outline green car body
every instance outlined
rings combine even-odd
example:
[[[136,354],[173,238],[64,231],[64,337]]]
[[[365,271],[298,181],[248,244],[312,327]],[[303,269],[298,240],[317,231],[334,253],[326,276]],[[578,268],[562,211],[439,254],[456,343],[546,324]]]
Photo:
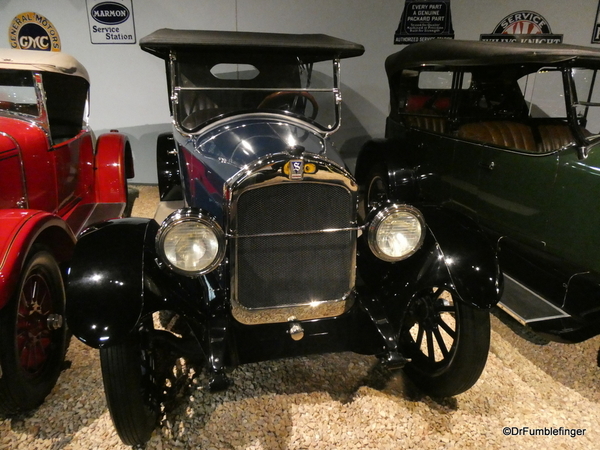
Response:
[[[370,167],[384,167],[388,176],[390,190],[396,198],[435,204],[461,213],[477,221],[495,247],[505,279],[505,290],[499,306],[524,324],[551,339],[566,342],[579,342],[600,333],[600,207],[600,76],[600,51],[576,46],[438,40],[411,45],[387,58],[386,67],[390,85],[390,112],[386,126],[386,139],[367,143],[358,158],[358,180],[365,180]]]

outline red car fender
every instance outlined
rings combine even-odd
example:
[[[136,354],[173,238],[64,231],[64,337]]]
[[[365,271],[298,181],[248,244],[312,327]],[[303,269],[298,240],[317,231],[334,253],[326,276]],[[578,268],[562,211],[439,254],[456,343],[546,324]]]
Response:
[[[0,211],[0,308],[4,307],[11,297],[19,281],[20,273],[30,249],[35,242],[47,246],[58,262],[62,262],[70,259],[75,243],[75,237],[66,222],[56,215],[38,210],[29,210],[9,209]]]
[[[97,143],[95,159],[95,169],[96,203],[126,203],[127,199],[126,179],[134,176],[132,151],[128,138],[123,134],[116,132],[104,133],[98,138]]]

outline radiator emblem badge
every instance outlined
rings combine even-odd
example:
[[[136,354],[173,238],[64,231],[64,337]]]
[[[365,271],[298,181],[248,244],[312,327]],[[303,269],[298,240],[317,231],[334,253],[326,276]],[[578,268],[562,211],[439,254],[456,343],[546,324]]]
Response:
[[[290,180],[301,180],[303,179],[304,171],[304,164],[303,160],[291,160],[290,162],[289,177]]]

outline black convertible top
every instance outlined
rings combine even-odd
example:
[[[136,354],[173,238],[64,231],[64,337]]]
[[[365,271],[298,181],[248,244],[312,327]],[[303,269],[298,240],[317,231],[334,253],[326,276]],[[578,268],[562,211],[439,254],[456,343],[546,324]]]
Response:
[[[321,34],[291,34],[221,31],[189,30],[177,30],[165,28],[160,29],[141,39],[140,43],[141,49],[166,60],[171,50],[182,50],[197,53],[216,53],[253,54],[291,56],[301,57],[305,62],[314,62],[336,58],[348,58],[362,55],[364,51],[364,46],[352,42]]]
[[[385,67],[389,78],[404,69],[413,68],[424,65],[431,66],[476,66],[533,63],[548,64],[577,59],[600,64],[600,50],[587,47],[562,44],[538,44],[507,42],[489,42],[439,39],[410,45],[402,50],[391,55],[386,59]]]

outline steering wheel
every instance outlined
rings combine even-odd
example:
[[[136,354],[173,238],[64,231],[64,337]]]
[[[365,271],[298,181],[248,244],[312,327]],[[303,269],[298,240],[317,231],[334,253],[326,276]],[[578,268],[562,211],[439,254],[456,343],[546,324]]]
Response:
[[[280,109],[304,115],[304,112],[306,108],[306,100],[310,101],[312,108],[312,112],[308,118],[314,120],[318,114],[319,107],[317,102],[313,95],[307,92],[283,91],[279,91],[271,94],[264,98],[258,106],[259,109],[263,108]]]

